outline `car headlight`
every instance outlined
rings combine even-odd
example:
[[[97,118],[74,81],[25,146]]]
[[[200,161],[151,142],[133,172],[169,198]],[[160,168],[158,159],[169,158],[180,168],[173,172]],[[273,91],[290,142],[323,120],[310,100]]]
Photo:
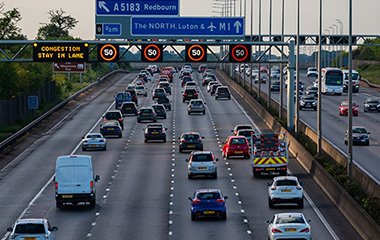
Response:
[[[306,104],[302,101],[300,101],[300,105],[304,105]]]
[[[380,108],[380,104],[376,106],[378,107],[376,108]]]

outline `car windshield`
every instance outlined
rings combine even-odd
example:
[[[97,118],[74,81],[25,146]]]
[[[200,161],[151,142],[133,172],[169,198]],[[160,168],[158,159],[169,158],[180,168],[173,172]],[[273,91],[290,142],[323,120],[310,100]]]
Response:
[[[341,105],[345,107],[348,107],[349,103],[347,102],[342,102],[342,104]],[[352,102],[352,106],[356,106],[356,103],[354,102]]]
[[[156,88],[155,93],[164,93],[165,90],[163,89],[157,89]]]
[[[212,155],[208,154],[197,154],[192,156],[192,161],[197,162],[212,161],[213,161],[213,159]]]
[[[365,128],[354,128],[353,131],[353,133],[367,133],[367,132]]]
[[[201,102],[203,101],[192,101],[191,104],[197,106],[204,104]]]
[[[220,194],[215,192],[211,192],[213,193],[198,193],[197,196],[198,199],[218,199],[220,198]]]
[[[139,85],[141,86],[136,86],[136,89],[144,89],[144,86],[143,86]]]
[[[374,100],[369,100],[366,102],[370,104],[371,103],[379,104],[379,100],[373,99]]]
[[[102,136],[98,134],[90,134],[92,135],[87,135],[87,138],[102,138]]]
[[[17,225],[15,229],[15,233],[18,234],[26,233],[31,234],[44,234],[45,232],[45,228],[43,224],[27,223],[29,224],[17,224]]]
[[[150,113],[151,111],[151,109],[141,109],[140,112],[145,113]]]
[[[251,137],[252,133],[253,134],[255,133],[252,131],[239,131],[238,134],[240,136]]]
[[[295,186],[299,185],[297,183],[297,181],[293,180],[279,180],[277,181],[276,181],[275,185],[278,186]]]
[[[114,121],[110,121],[108,122],[107,122],[103,125],[108,126],[118,126],[118,122]]]
[[[186,92],[187,94],[191,93],[190,94],[196,93],[196,90],[194,89],[187,89]]]
[[[169,103],[169,99],[165,98],[161,99],[159,99],[158,98],[157,103],[162,104],[164,104]]]
[[[305,100],[315,100],[315,97],[311,96],[303,96],[302,98]]]
[[[116,95],[116,99],[119,101],[126,100],[131,96],[127,93],[123,92],[124,93],[119,93]]]
[[[164,107],[162,106],[153,106],[154,110],[164,110]]]
[[[235,138],[231,139],[230,145],[231,144],[247,144],[246,140],[243,138]]]
[[[200,138],[201,137],[197,134],[188,134],[186,135],[185,135],[181,138],[184,138],[186,140],[196,140]]]
[[[221,92],[228,92],[230,91],[226,88],[218,88],[218,91]]]
[[[317,71],[317,68],[309,68],[309,71]]]
[[[108,112],[107,114],[106,112],[105,118],[108,119],[116,119],[121,118],[121,117],[120,113],[114,112]]]
[[[304,219],[302,217],[298,217],[286,216],[288,217],[282,217],[278,218],[277,217],[276,224],[293,223],[305,223]]]

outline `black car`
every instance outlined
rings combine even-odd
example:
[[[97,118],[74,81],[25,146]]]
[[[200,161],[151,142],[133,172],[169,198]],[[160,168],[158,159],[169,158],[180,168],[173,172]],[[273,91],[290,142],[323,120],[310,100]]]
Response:
[[[131,96],[131,100],[138,106],[138,99],[136,91],[133,89],[127,89],[123,92],[129,92]]]
[[[272,81],[271,79],[271,87],[270,85],[271,91],[280,91],[280,81]]]
[[[363,105],[364,107],[364,112],[371,111],[375,111],[380,112],[380,100],[376,98],[370,98],[366,99]]]
[[[123,114],[118,110],[108,110],[105,115],[104,114],[103,119],[106,123],[106,121],[115,121],[119,122],[120,125],[122,129],[124,129]]]
[[[219,86],[223,86],[220,84],[214,84],[216,85],[212,85],[210,92],[211,95],[214,95],[216,90]]]
[[[215,98],[216,100],[220,98],[224,98],[231,99],[231,95],[228,87],[224,86],[220,86],[216,89],[215,94]]]
[[[301,110],[305,108],[313,109],[314,111],[317,110],[317,100],[314,95],[302,95],[302,96],[299,102],[299,109]]]
[[[198,150],[203,151],[203,141],[204,137],[202,135],[202,138],[198,132],[184,132],[179,138],[178,136],[179,142],[179,152],[183,152],[183,150]]]
[[[151,140],[161,140],[164,142],[166,142],[166,130],[167,130],[162,123],[157,123],[155,124],[149,124],[143,129],[144,131],[144,141],[147,142]]]
[[[139,123],[144,120],[146,120],[155,122],[157,121],[156,114],[153,108],[151,107],[144,107],[140,109],[137,115],[137,122],[139,122]]]
[[[187,82],[193,81],[191,77],[192,76],[185,76],[182,78],[181,87],[184,87],[185,86]]]
[[[157,99],[156,103],[158,104],[162,104],[165,108],[166,110],[171,111],[171,102],[166,96],[165,98],[161,98]]]
[[[196,89],[194,88],[188,88],[184,90],[182,96],[182,100],[183,102],[193,99],[198,99],[198,93]]]
[[[167,117],[167,115],[166,110],[164,106],[165,105],[159,104],[155,104],[153,105],[152,106],[152,107],[154,110],[156,114],[157,118],[160,117],[164,118],[165,120]]]
[[[153,91],[152,100],[158,99],[161,98],[166,98],[166,93],[165,89],[161,88],[155,88]]]
[[[162,88],[166,90],[165,91],[167,94],[171,95],[171,86],[169,82],[165,81],[161,81],[158,85],[158,88]]]
[[[314,95],[316,98],[318,95],[318,87],[310,86],[308,86],[305,91],[305,94],[310,95]]]
[[[367,131],[365,127],[361,126],[353,126],[352,129],[352,143],[357,145],[362,144],[368,146],[369,146],[369,136],[370,132]],[[346,129],[344,140],[344,142],[347,146],[348,142],[348,133]]]
[[[105,125],[100,125],[100,132],[103,136],[116,135],[120,138],[122,137],[122,129],[119,123],[120,122],[114,121],[108,121],[103,124]]]
[[[137,108],[135,103],[133,102],[125,102],[121,105],[120,110],[123,115],[131,114],[136,115],[137,115]]]

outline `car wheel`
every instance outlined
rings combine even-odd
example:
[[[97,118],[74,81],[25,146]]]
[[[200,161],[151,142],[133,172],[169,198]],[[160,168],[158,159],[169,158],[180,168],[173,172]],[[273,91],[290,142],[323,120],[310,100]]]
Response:
[[[188,174],[188,179],[192,179],[192,175],[190,174]]]
[[[122,138],[122,134],[119,134],[118,137],[121,138]]]
[[[232,99],[230,98],[232,97],[228,97],[228,100]]]
[[[103,149],[103,151],[106,151],[107,147],[105,146]]]
[[[137,122],[140,123],[141,121],[142,120],[138,119]]]
[[[215,100],[219,99],[217,98],[219,97],[215,96]]]
[[[250,158],[250,155],[245,155],[245,158],[248,159]]]
[[[166,114],[163,118],[166,119],[167,118]]]
[[[86,151],[86,148],[82,147],[82,151]]]
[[[163,142],[166,142],[166,138],[165,139],[164,137]]]
[[[259,176],[260,174],[258,172],[254,171],[253,172],[254,178],[260,177]]]
[[[154,119],[153,122],[157,122],[157,119]]]
[[[228,159],[231,157],[227,154],[225,154],[227,160]]]
[[[213,177],[212,175],[213,179],[217,179],[217,173],[215,173],[214,175],[213,173]]]
[[[317,108],[315,106],[314,111],[317,111]]]
[[[205,112],[205,111],[203,111],[202,113],[204,116]]]
[[[179,147],[179,152],[182,153],[184,151],[180,148]]]
[[[62,204],[63,203],[59,202],[59,200],[56,200],[56,208],[61,209],[62,208]]]
[[[365,145],[368,146],[370,145],[368,140]]]
[[[192,112],[188,111],[188,115],[192,114],[190,113]]]
[[[298,203],[298,207],[300,208],[304,208],[304,198],[302,198]]]
[[[347,140],[344,140],[344,144],[347,145],[348,144]]]
[[[145,144],[147,142],[149,141],[146,139],[144,139]]]
[[[193,214],[191,214],[191,219],[192,221],[196,220],[196,216]]]
[[[96,203],[96,199],[92,200],[90,203],[90,207],[95,208]],[[94,195],[94,197],[95,197],[95,196]]]
[[[222,220],[226,220],[227,218],[227,213],[223,213],[225,214],[222,214]]]
[[[268,204],[269,208],[272,208],[270,209],[274,208],[274,206],[273,202],[270,198],[269,196],[268,198]]]

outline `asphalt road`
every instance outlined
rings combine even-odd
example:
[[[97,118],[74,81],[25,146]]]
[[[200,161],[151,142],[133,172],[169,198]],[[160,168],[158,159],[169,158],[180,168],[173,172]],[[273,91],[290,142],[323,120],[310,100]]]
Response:
[[[370,176],[380,184],[380,171],[378,171],[380,164],[378,157],[380,154],[380,128],[378,127],[380,122],[380,114],[376,112],[364,112],[364,101],[368,98],[380,98],[380,92],[374,91],[368,88],[360,87],[359,93],[353,93],[352,98],[359,106],[359,115],[353,117],[353,125],[365,126],[370,133],[370,146],[354,145],[353,148],[353,159],[355,164],[360,167]],[[348,127],[348,120],[347,116],[339,116],[339,104],[343,101],[348,101],[348,93],[343,93],[341,96],[337,95],[322,95],[322,136],[347,155],[347,145],[344,144],[344,133]],[[317,111],[307,109],[299,111],[299,118],[313,129],[317,130]],[[307,78],[306,73],[300,73],[300,79],[304,84],[304,90],[308,86],[313,85],[314,77]],[[279,92],[275,92],[271,91],[271,97],[279,102],[280,96]],[[267,93],[268,84],[261,84],[261,89],[263,93]],[[286,89],[284,89],[284,106],[287,107]],[[250,78],[246,76],[246,80],[250,85]],[[259,84],[253,84],[257,87]]]
[[[125,118],[123,138],[107,138],[107,151],[82,151],[79,144],[82,136],[91,131],[98,132],[101,117],[106,110],[114,108],[112,104],[114,93],[121,90],[133,79],[134,74],[125,76],[76,112],[71,114],[60,124],[45,134],[9,165],[0,172],[4,176],[0,182],[0,216],[0,227],[5,235],[5,229],[13,224],[18,217],[45,217],[60,230],[56,233],[57,239],[236,239],[266,239],[266,219],[270,219],[276,212],[303,212],[307,218],[312,219],[312,239],[361,239],[344,217],[294,159],[290,159],[290,171],[304,181],[307,194],[312,201],[305,201],[304,209],[287,206],[270,209],[267,204],[267,189],[266,184],[271,178],[253,178],[249,160],[237,158],[223,159],[221,155],[222,143],[236,124],[251,123],[264,132],[269,131],[258,116],[235,94],[233,100],[216,100],[206,92],[205,87],[200,87],[200,96],[207,102],[207,113],[203,115],[187,115],[187,104],[182,102],[180,84],[176,76],[173,86],[173,95],[168,97],[173,101],[172,111],[168,112],[168,119],[159,119],[167,128],[167,143],[157,142],[144,143],[143,132],[146,123],[137,123],[135,116],[129,116]],[[67,206],[60,210],[55,207],[53,176],[56,157],[70,154],[84,154],[92,156],[95,174],[100,175],[101,180],[97,185],[97,204],[95,209],[83,205]],[[205,150],[212,150],[219,159],[217,179],[201,178],[187,180],[186,159],[190,153],[178,153],[178,138],[183,131],[199,131],[204,138]],[[202,188],[220,188],[229,198],[227,202],[227,221],[213,220],[190,221],[190,203],[187,198],[193,194],[194,190]],[[151,91],[147,97],[139,97],[139,107],[152,105]],[[153,82],[148,82],[148,89],[153,89]],[[198,74],[194,74],[195,78],[200,81]]]

